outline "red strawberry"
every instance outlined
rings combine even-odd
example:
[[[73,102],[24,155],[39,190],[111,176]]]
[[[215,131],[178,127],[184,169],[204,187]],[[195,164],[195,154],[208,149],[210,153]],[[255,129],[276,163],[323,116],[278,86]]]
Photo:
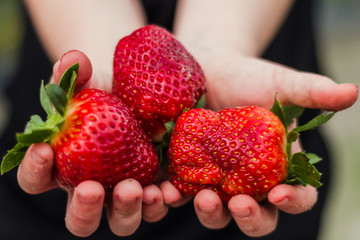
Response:
[[[82,90],[70,100],[67,111],[64,116],[65,122],[59,133],[52,137],[51,143],[56,154],[56,173],[61,183],[66,186],[75,186],[82,181],[90,179],[101,182],[104,186],[110,188],[123,179],[132,178],[137,180],[144,185],[152,183],[157,173],[158,167],[158,160],[153,146],[148,137],[141,128],[133,115],[124,103],[114,96],[100,90],[92,89]]]
[[[328,120],[332,115],[316,123],[310,123],[303,128],[296,128],[288,136],[284,118],[279,119],[275,114],[268,110],[260,107],[251,106],[239,108],[227,109],[218,112],[202,109],[193,109],[185,112],[179,117],[173,130],[168,154],[169,162],[169,173],[171,177],[171,182],[184,194],[193,196],[203,188],[215,190],[225,204],[231,197],[238,194],[247,194],[259,201],[265,198],[272,187],[283,182],[288,178],[288,183],[308,183],[318,187],[320,174],[314,169],[306,155],[302,153],[292,155],[290,145],[296,138],[299,132],[312,128]],[[281,107],[279,112],[283,113]],[[323,115],[319,118],[323,119]]]
[[[42,86],[42,103],[49,116],[47,121],[43,122],[39,117],[32,117],[24,133],[18,135],[18,148],[21,146],[21,151],[25,151],[31,143],[46,141],[53,147],[55,154],[55,174],[60,184],[66,187],[73,187],[85,180],[95,180],[101,182],[106,189],[111,189],[121,180],[131,178],[138,180],[143,185],[147,185],[153,182],[157,174],[158,168],[158,160],[155,149],[150,139],[144,132],[133,114],[125,104],[115,96],[104,91],[95,89],[84,89],[72,97],[71,88],[68,97],[62,88],[56,85],[48,85],[45,90]],[[9,170],[5,167],[9,161],[14,161],[8,156],[13,157],[12,149],[2,163],[2,170]],[[59,86],[65,87],[63,79],[72,78],[74,82],[75,71],[72,76],[65,74]],[[56,111],[51,108],[50,101],[54,104]]]
[[[141,122],[143,127],[148,134],[156,141],[160,140],[165,131],[164,124],[169,121],[175,121],[185,108],[193,108],[195,104],[205,92],[204,86],[205,78],[201,68],[190,53],[186,50],[182,44],[178,41],[166,30],[157,26],[149,25],[136,31],[120,40],[115,50],[113,65],[113,92],[127,104]]]

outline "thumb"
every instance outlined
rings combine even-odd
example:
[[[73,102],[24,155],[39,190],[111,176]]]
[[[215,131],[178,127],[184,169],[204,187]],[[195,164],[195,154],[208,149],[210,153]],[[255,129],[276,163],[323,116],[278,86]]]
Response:
[[[289,104],[296,105],[308,108],[313,108],[325,110],[336,111],[343,110],[353,105],[356,101],[358,97],[358,86],[352,83],[338,84],[326,77],[318,74],[294,71],[295,70],[286,69],[283,73],[280,81],[276,81],[276,88],[278,92],[279,101],[280,101],[284,104]]]
[[[78,74],[75,87],[78,88],[82,88],[86,85],[89,84],[89,81],[92,75],[92,65],[89,59],[85,54],[80,51],[76,50],[71,50],[63,55],[59,61],[54,64],[53,71],[53,79],[56,84],[60,81],[61,77],[66,70],[71,66],[76,63],[79,63],[79,67]]]

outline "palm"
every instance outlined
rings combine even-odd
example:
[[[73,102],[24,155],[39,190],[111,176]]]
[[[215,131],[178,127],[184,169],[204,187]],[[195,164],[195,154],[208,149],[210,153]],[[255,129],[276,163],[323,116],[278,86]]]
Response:
[[[215,72],[207,74],[208,79],[208,100],[209,106],[215,110],[219,110],[228,107],[235,107],[243,105],[259,105],[265,107],[271,106],[276,92],[275,84],[271,75],[275,73],[272,65],[256,59],[250,58],[239,58],[230,61],[226,64],[213,66],[211,71]]]
[[[278,64],[255,58],[234,55],[230,56],[204,57],[200,63],[204,70],[207,80],[207,99],[209,107],[215,110],[220,110],[224,108],[248,105],[256,105],[271,108],[276,94],[281,104],[290,104],[310,108],[318,108],[326,110],[342,110],[352,105],[357,97],[357,88],[354,84],[339,85],[324,76],[310,73],[300,72]]]

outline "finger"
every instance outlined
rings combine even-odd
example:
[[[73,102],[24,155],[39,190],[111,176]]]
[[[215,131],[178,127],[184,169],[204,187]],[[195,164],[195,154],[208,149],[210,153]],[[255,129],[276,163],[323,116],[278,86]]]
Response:
[[[355,103],[358,97],[358,87],[354,84],[349,83],[345,84],[338,84],[324,76],[316,74],[297,71],[283,67],[274,68],[273,77],[275,81],[276,90],[278,94],[279,101],[285,104],[299,105],[303,107],[312,108],[335,111],[346,109]]]
[[[54,83],[58,84],[60,80],[63,73],[60,74],[58,70],[59,69],[60,61],[59,59],[53,66],[53,71],[52,71],[53,73],[50,79],[50,83]],[[56,74],[56,78],[55,80],[55,76]]]
[[[25,192],[32,194],[38,194],[44,192],[53,188],[57,185],[53,179],[52,174],[52,170],[54,162],[54,154],[52,148],[48,144],[42,143],[31,145],[27,151],[23,160],[19,167],[17,174],[17,177],[19,185]]]
[[[63,55],[60,60],[56,63],[55,64],[53,68],[53,75],[55,83],[57,83],[60,81],[61,77],[66,70],[71,66],[76,63],[79,63],[79,67],[78,74],[75,87],[77,88],[81,87],[87,83],[90,79],[92,75],[92,65],[89,59],[85,54],[80,51],[76,50],[71,50]]]
[[[110,73],[98,71],[94,71],[90,82],[84,87],[81,88],[92,88],[99,89],[109,92],[113,91],[112,90],[112,76]]]
[[[126,236],[130,235],[135,232],[141,223],[142,213],[141,214],[142,209],[143,191],[141,185],[137,181],[132,179],[128,179],[121,182],[116,185],[113,192],[112,203],[109,204],[108,213],[108,218],[110,227],[113,233],[119,236]]]
[[[219,229],[223,228],[228,225],[231,219],[230,213],[223,205],[218,195],[214,192],[210,190],[206,189],[201,191],[194,197],[194,205],[198,218],[202,225],[208,228],[213,229]]]
[[[285,184],[282,184],[275,187],[269,192],[268,197],[268,201],[283,211],[292,214],[296,214],[304,212],[309,210],[313,207],[317,200],[317,189],[309,185],[306,187],[299,185],[293,186]]]
[[[145,187],[143,191],[144,191],[143,200],[143,219],[146,221],[151,222],[155,222],[160,220],[167,214],[168,210],[168,206],[164,204],[162,193],[160,189],[156,186],[154,185],[150,185],[146,187]]]
[[[253,237],[257,237],[266,235],[270,233],[275,230],[277,223],[278,217],[278,213],[277,209],[273,205],[266,203],[260,205],[250,196],[241,194],[233,197],[228,203],[228,207],[234,219],[238,226],[243,232],[249,236]]]
[[[180,193],[176,188],[174,185],[172,185],[169,181],[165,181],[160,184],[160,189],[163,195],[164,203],[173,207],[177,207],[181,206],[186,203],[191,199],[191,197],[185,196]]]
[[[100,183],[91,180],[80,183],[69,195],[67,211],[65,219],[66,226],[70,232],[77,236],[84,237],[88,236],[95,232],[98,227],[100,223],[104,201],[105,195],[104,189]]]

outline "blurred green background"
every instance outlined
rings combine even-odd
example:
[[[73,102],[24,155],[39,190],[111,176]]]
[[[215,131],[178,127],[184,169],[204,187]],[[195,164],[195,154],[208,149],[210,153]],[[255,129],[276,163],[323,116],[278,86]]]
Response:
[[[352,108],[339,113],[325,126],[326,132],[332,151],[335,155],[334,168],[336,173],[333,177],[334,183],[327,206],[321,231],[321,240],[336,240],[340,239],[353,240],[360,239],[360,191],[358,187],[360,180],[360,130],[359,126],[360,108],[359,100]],[[360,1],[354,0],[322,0],[317,15],[317,26],[318,42],[321,64],[327,75],[338,82],[352,82],[360,85]],[[8,103],[2,93],[9,81],[10,77],[16,69],[19,50],[23,33],[21,16],[17,0],[0,0],[0,132],[7,123],[6,113],[11,110]]]
[[[16,68],[16,62],[23,33],[22,28],[22,18],[21,18],[17,0],[0,0],[0,91],[2,91],[6,84],[11,74]]]
[[[360,103],[358,100],[353,107],[337,114],[334,119],[325,125],[326,133],[331,145],[335,160],[333,168],[336,173],[333,177],[334,184],[330,196],[330,200],[326,208],[321,238],[323,240],[335,240],[342,239],[351,240],[360,239],[360,191],[359,187],[360,179],[360,130],[359,126],[360,110]],[[320,12],[318,24],[320,55],[322,64],[326,73],[337,82],[352,82],[360,86],[360,1],[354,0],[322,0],[323,6],[319,11]]]

